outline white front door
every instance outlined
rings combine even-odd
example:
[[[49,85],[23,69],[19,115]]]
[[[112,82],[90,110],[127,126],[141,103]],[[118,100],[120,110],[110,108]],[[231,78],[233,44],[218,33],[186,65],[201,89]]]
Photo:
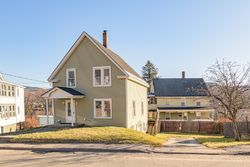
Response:
[[[66,119],[66,123],[75,123],[75,112],[72,112],[71,109],[71,101],[69,100],[65,100],[65,107]],[[75,101],[73,101],[73,106],[74,104],[73,108],[75,108]]]

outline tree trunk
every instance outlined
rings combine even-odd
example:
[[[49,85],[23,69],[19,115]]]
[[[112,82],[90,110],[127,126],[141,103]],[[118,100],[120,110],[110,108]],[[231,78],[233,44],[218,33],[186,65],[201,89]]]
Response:
[[[240,141],[241,139],[241,137],[238,126],[236,121],[234,121],[236,120],[232,121],[233,127],[233,129],[235,141]]]

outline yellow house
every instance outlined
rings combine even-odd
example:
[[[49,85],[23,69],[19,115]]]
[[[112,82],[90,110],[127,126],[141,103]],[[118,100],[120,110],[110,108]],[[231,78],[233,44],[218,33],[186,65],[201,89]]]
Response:
[[[158,78],[153,80],[150,88],[149,101],[149,109],[150,113],[155,112],[159,113],[159,120],[167,120],[188,121],[213,121],[214,109],[210,108],[210,98],[206,92],[207,88],[206,84],[202,78],[185,78],[185,72],[182,72],[182,78]],[[148,116],[151,117],[151,115]]]
[[[73,126],[81,124],[96,126],[115,126],[124,127],[140,131],[145,132],[147,128],[147,114],[148,110],[147,95],[148,84],[118,55],[108,48],[108,36],[107,31],[103,31],[103,43],[98,42],[98,41],[85,32],[79,37],[49,77],[48,81],[52,83],[53,88],[43,94],[48,107],[48,100],[52,99],[52,111],[54,114],[54,124],[70,124]]]

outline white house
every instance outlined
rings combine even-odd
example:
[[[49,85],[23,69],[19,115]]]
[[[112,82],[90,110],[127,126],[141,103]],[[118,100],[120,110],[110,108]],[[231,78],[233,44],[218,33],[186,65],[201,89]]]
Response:
[[[24,88],[22,87],[9,82],[5,81],[1,74],[0,75],[0,134],[5,133],[16,131],[17,127],[17,124],[25,121],[24,102]]]

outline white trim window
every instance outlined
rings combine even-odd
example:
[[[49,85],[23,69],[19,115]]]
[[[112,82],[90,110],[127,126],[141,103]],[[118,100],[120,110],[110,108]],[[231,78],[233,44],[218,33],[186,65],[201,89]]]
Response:
[[[199,102],[196,102],[196,106],[201,106],[201,102],[197,101]]]
[[[133,116],[136,116],[136,102],[134,101],[132,101],[133,111]]]
[[[94,99],[94,118],[109,119],[113,118],[112,117],[112,99],[108,98],[110,99],[106,99],[100,98],[102,99]]]
[[[100,87],[111,86],[111,67],[109,66],[103,66],[99,67],[93,67],[93,86],[96,87]]]
[[[145,103],[141,102],[141,114],[144,115],[144,104]]]
[[[76,69],[74,68],[70,68],[72,69],[66,69],[66,79],[67,87],[76,87]]]

